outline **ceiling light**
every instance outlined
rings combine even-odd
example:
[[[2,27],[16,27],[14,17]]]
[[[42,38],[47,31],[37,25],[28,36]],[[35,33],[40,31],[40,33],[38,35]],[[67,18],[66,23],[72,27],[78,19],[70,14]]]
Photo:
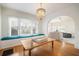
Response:
[[[46,13],[46,10],[42,7],[42,3],[40,3],[40,8],[38,8],[36,12],[37,12],[37,17],[41,20],[42,20]]]

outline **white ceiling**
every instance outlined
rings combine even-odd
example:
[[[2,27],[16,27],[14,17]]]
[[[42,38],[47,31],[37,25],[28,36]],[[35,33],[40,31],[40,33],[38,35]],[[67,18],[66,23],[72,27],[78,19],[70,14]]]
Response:
[[[38,3],[5,3],[1,5],[3,5],[3,6],[14,9],[25,12],[35,15],[36,13],[36,9],[40,7],[40,4]],[[79,6],[79,4],[75,3],[43,3],[43,7],[46,9],[47,15],[51,13],[53,13],[57,11],[62,10],[64,8],[71,8],[75,6]]]

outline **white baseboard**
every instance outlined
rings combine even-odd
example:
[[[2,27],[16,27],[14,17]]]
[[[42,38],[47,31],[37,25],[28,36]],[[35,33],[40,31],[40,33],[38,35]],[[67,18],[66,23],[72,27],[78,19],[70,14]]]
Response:
[[[79,45],[75,45],[75,48],[78,49],[79,49]]]

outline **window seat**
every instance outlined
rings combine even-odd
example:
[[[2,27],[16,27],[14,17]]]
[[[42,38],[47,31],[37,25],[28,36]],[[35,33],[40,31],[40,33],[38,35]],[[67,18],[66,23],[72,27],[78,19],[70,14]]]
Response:
[[[9,40],[22,38],[28,38],[41,36],[45,36],[45,34],[31,34],[33,35],[29,35],[19,36],[12,36],[2,37],[1,40]]]

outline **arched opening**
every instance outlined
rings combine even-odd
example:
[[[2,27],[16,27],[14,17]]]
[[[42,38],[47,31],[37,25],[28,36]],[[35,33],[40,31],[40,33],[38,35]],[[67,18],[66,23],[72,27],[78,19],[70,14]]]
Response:
[[[48,22],[48,33],[51,32],[57,31],[61,32],[74,33],[75,33],[75,24],[73,18],[72,18],[69,16],[61,16],[57,17],[53,19]]]
[[[74,18],[72,18],[69,16],[58,16],[60,17],[55,17],[57,18],[53,19],[48,22],[48,33],[51,38],[56,38],[54,39],[62,40],[64,42],[68,42],[74,44],[75,44],[74,40],[75,42],[75,31],[76,33],[75,28],[75,23],[73,19]],[[55,33],[60,33],[58,34],[57,34]],[[59,34],[61,33],[63,34]],[[62,45],[63,45],[63,44],[62,43]]]

